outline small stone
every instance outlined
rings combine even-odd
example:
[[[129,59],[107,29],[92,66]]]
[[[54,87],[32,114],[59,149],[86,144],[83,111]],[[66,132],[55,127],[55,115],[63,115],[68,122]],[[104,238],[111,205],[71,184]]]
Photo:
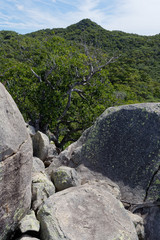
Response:
[[[24,218],[20,221],[19,228],[22,233],[24,233],[28,231],[34,231],[39,232],[40,226],[39,222],[36,218],[35,213],[32,209]]]
[[[34,173],[32,177],[32,208],[33,210],[37,210],[38,207],[50,196],[55,193],[55,187],[51,181],[50,181],[45,173],[41,172],[42,173]]]
[[[55,172],[53,171],[51,176],[51,180],[52,180],[58,192],[59,191],[60,191],[70,187],[72,187],[80,185],[80,180],[77,173],[75,169],[68,167],[64,166],[60,166]]]
[[[36,157],[33,157],[33,165],[32,172],[40,172],[45,170],[45,168],[44,164],[42,160]]]
[[[48,136],[39,131],[33,136],[32,141],[33,139],[33,155],[39,158],[43,161],[47,158],[48,154],[49,143],[49,139]]]

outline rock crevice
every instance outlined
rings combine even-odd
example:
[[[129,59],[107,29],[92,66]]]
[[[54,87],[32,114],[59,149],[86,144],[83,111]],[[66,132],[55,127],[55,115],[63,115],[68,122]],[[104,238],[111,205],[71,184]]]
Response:
[[[160,174],[160,164],[157,170],[156,169],[152,176],[150,181],[146,190],[146,194],[144,200],[144,202],[146,202],[148,198],[148,196],[150,189],[152,186],[153,183],[154,185],[154,181],[156,177],[156,176]]]

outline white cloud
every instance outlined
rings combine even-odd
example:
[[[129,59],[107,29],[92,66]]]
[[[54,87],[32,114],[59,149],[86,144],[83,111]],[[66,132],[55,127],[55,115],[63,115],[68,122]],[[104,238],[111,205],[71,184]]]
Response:
[[[98,0],[82,0],[84,1],[80,1],[78,5],[79,5],[79,10],[82,12],[88,12],[93,10],[98,7],[98,5],[100,1]]]
[[[24,6],[22,5],[17,4],[16,6],[18,10],[22,11],[23,9],[24,11]]]
[[[78,0],[73,1],[71,0],[23,0],[23,4],[21,0],[0,0],[0,29],[6,28],[13,30],[19,31],[23,28],[23,32],[29,32],[44,28],[65,27],[77,22],[85,18],[89,18],[108,30],[118,30],[146,35],[152,34],[150,35],[156,34],[160,32],[160,0],[82,0],[84,1]]]
[[[150,35],[156,34],[160,32],[160,1],[158,0],[119,0],[119,3],[113,14],[108,19],[108,23],[103,23],[103,27],[108,27],[108,29],[122,30],[128,32],[136,33],[146,35],[152,34]]]
[[[63,18],[65,22],[65,26],[75,23],[85,18],[89,18],[93,21],[100,23],[105,19],[105,15],[104,11],[100,8],[103,1],[101,0],[83,0],[85,1],[77,0],[79,1],[75,1],[74,4],[75,10],[69,11],[64,14],[63,14],[62,18]],[[63,2],[66,0],[62,0]]]

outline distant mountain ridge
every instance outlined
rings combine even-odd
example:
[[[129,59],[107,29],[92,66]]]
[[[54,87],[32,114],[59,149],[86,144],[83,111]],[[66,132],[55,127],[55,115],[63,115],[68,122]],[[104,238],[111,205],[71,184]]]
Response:
[[[81,43],[85,44],[90,45],[98,49],[99,48],[106,53],[110,54],[111,56],[116,55],[120,55],[122,60],[120,64],[123,65],[132,67],[139,71],[143,71],[146,74],[154,80],[152,81],[160,82],[160,34],[153,36],[143,36],[135,34],[126,33],[121,31],[112,31],[106,30],[96,23],[88,19],[84,19],[79,22],[71,25],[66,28],[61,28],[45,29],[30,33],[29,34],[21,35],[12,31],[0,31],[0,41],[2,41],[1,47],[3,48],[3,38],[5,41],[5,46],[11,38],[28,37],[36,39],[40,41],[50,41],[54,36],[58,36],[75,43]]]
[[[150,51],[153,46],[155,55],[159,54],[160,40],[160,34],[158,34],[154,36],[143,36],[135,34],[126,33],[121,31],[112,31],[106,30],[99,25],[89,19],[84,19],[79,22],[71,25],[66,28],[57,28],[41,30],[28,34],[26,35],[33,37],[40,37],[44,36],[49,37],[53,36],[54,34],[64,38],[68,40],[79,42],[84,42],[88,45],[91,45],[98,48],[101,48],[106,51],[111,53],[119,51],[125,52],[132,51],[136,49],[141,50],[142,52],[146,51]]]

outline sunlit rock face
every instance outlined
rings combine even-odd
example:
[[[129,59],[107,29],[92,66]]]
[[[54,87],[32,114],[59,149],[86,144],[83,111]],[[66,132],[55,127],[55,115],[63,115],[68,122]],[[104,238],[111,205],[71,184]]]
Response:
[[[129,239],[134,240],[138,240],[135,228],[126,211],[120,201],[115,198],[101,182],[96,184],[85,184],[81,186],[73,187],[67,189],[59,192],[49,197],[44,203],[38,212],[37,215],[41,225],[41,239],[44,240],[48,239],[49,240],[65,240],[80,240],[84,239],[91,240],[102,240],[106,239],[110,240],[119,239],[127,240]]]
[[[160,189],[159,184],[160,180],[159,176],[160,156],[160,103],[143,103],[109,108],[100,116],[92,127],[85,131],[79,140],[68,147],[65,151],[61,153],[59,157],[62,162],[66,162],[68,166],[76,167],[78,172],[81,174],[82,179],[93,178],[100,179],[109,178],[118,184],[121,190],[122,199],[131,202],[137,203],[145,201],[154,201],[158,199],[160,195]]]
[[[0,227],[0,239],[3,240],[9,239],[10,234],[15,228],[19,220],[20,220],[30,207],[31,201],[31,182],[32,160],[33,151],[32,150],[32,145],[30,137],[26,129],[25,123],[21,114],[12,98],[6,90],[2,84],[0,84]]]

